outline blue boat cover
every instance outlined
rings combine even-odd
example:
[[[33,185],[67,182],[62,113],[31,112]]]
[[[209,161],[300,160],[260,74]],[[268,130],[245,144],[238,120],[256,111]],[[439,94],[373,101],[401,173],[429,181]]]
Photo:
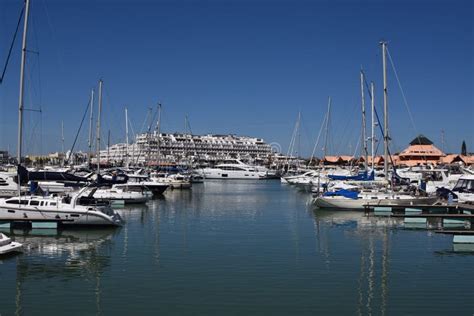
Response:
[[[353,199],[357,199],[358,197],[358,192],[341,189],[333,192],[326,192],[322,195],[325,196],[341,196]]]
[[[332,175],[328,175],[328,177],[332,180],[344,180],[363,181],[373,181],[374,179],[374,171],[371,172],[369,176],[367,172],[368,171],[365,171],[358,174],[359,175],[352,176]]]

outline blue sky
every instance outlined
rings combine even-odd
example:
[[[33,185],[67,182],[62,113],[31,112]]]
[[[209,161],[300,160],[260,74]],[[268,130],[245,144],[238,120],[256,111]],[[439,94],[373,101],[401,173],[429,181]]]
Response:
[[[29,49],[40,53],[28,55],[26,108],[42,108],[42,113],[26,112],[25,153],[35,153],[61,150],[60,127],[64,120],[66,148],[71,146],[92,88],[96,86],[99,78],[104,79],[103,139],[110,128],[112,142],[124,141],[124,106],[128,107],[134,130],[138,132],[143,125],[148,107],[163,103],[162,131],[184,131],[184,116],[188,115],[193,133],[230,133],[260,137],[269,142],[278,142],[286,153],[298,112],[302,112],[301,153],[309,155],[325,114],[328,96],[332,96],[333,106],[330,134],[330,154],[354,153],[360,134],[360,107],[359,68],[364,67],[369,81],[375,81],[377,108],[382,106],[382,74],[380,40],[386,39],[416,125],[412,124],[393,73],[389,67],[389,90],[390,124],[394,151],[402,149],[419,133],[426,135],[441,147],[441,129],[445,134],[445,151],[459,152],[462,140],[466,140],[469,151],[474,151],[474,118],[473,5],[471,1],[452,0],[370,1],[70,1],[32,0],[29,40]],[[20,40],[17,39],[12,60],[0,90],[0,148],[16,149]],[[18,0],[0,1],[0,60],[3,65],[22,3]],[[87,141],[87,121],[77,143],[85,149]]]

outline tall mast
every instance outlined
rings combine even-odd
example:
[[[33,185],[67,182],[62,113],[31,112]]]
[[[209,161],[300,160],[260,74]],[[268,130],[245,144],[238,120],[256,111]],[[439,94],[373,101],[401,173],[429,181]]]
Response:
[[[98,115],[97,119],[96,144],[96,149],[97,169],[97,174],[100,174],[100,123],[101,119],[102,101],[102,88],[103,82],[101,78],[99,81],[99,85],[98,106]]]
[[[125,121],[126,139],[126,166],[128,169],[129,165],[129,141],[128,124],[128,110],[129,109],[125,108]]]
[[[62,149],[62,161],[61,165],[64,166],[65,160],[65,154],[64,137],[64,121],[61,121],[61,133]]]
[[[88,167],[89,169],[91,164],[92,148],[92,139],[93,119],[93,114],[94,94],[94,89],[91,90],[90,107],[89,126],[88,146]]]
[[[22,43],[21,67],[20,70],[20,83],[19,102],[18,131],[17,154],[17,159],[18,167],[21,163],[22,147],[23,119],[24,97],[24,77],[26,58],[26,54],[27,50],[26,46],[27,42],[27,34],[29,11],[29,0],[25,0],[25,10],[24,25]],[[18,195],[20,195],[20,179],[18,173]]]
[[[371,145],[372,165],[372,171],[374,171],[374,167],[375,165],[374,161],[375,157],[375,109],[375,103],[374,88],[374,84],[375,83],[371,82],[371,97],[372,95],[371,102]]]
[[[300,151],[300,147],[301,131],[300,133],[301,125],[301,111],[299,111],[298,116],[298,123],[297,136],[296,141],[297,139],[296,153],[295,157],[296,155],[297,168],[299,168],[299,161]]]
[[[157,138],[157,163],[159,163],[160,157],[160,138],[161,120],[161,113],[162,107],[161,103],[158,103],[158,114],[156,130],[157,134],[156,136]]]
[[[364,74],[362,70],[360,72],[360,81],[361,95],[362,117],[362,139],[364,158],[364,163],[365,171],[367,171],[368,167],[368,153],[366,131],[366,116],[365,105],[364,84]]]
[[[325,158],[327,154],[328,138],[328,133],[330,116],[331,102],[331,98],[329,95],[328,101],[328,105],[326,117],[325,136],[325,141],[323,153],[323,159]]]
[[[107,163],[109,166],[110,161],[109,163],[110,159],[110,128],[108,131],[107,146]]]
[[[389,181],[388,168],[388,143],[389,139],[388,130],[389,132],[388,125],[388,109],[387,80],[386,57],[386,48],[387,42],[381,42],[382,47],[383,65],[383,93],[384,93],[383,97],[384,105],[384,169],[385,179]]]

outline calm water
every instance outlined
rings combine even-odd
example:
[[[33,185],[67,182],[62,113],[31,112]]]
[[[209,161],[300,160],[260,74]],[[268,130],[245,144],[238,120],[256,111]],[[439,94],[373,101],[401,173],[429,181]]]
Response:
[[[169,191],[164,198],[152,201],[146,206],[126,208],[120,211],[127,222],[123,228],[110,230],[66,230],[58,233],[45,231],[24,233],[17,231],[14,237],[26,246],[24,254],[0,260],[0,315],[125,315],[129,314],[196,315],[294,315],[298,314],[343,315],[472,315],[474,311],[474,254],[453,251],[452,237],[419,230],[403,230],[396,221],[366,218],[360,213],[325,212],[313,211],[307,204],[309,195],[275,181],[261,182],[211,182],[195,185],[191,191]]]

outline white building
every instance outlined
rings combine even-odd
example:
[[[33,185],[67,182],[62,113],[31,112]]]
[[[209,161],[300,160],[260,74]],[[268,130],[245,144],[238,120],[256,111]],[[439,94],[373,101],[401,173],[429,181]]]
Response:
[[[118,163],[126,163],[128,154],[128,160],[132,163],[146,163],[154,164],[167,161],[170,162],[195,161],[200,160],[213,161],[234,158],[246,160],[266,160],[272,153],[271,146],[260,138],[230,135],[196,135],[177,133],[172,134],[164,133],[155,133],[151,134],[142,134],[137,136],[135,144],[130,144],[127,152],[127,145],[123,143],[114,145],[100,152],[101,161],[108,161]]]

